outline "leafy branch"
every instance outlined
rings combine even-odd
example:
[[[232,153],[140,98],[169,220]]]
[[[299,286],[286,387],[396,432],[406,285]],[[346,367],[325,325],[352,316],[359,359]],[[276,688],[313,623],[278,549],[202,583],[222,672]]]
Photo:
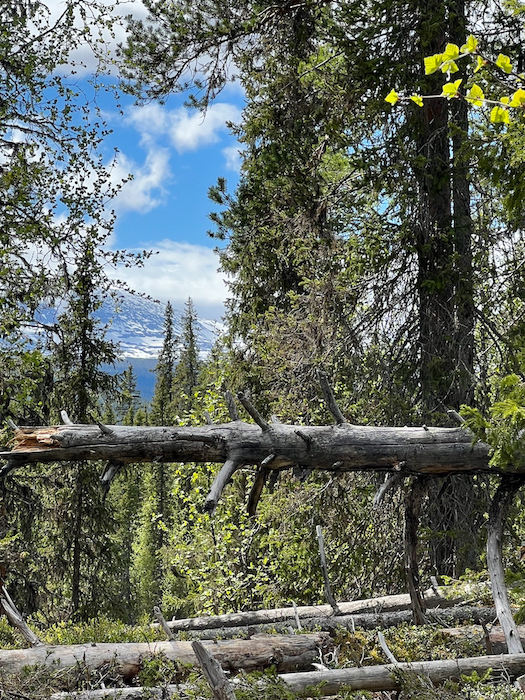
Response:
[[[512,77],[520,83],[525,81],[525,75],[514,72],[511,60],[508,55],[500,53],[494,61],[478,52],[478,40],[471,34],[465,44],[460,47],[456,44],[448,43],[444,52],[432,55],[424,58],[425,74],[429,75],[440,71],[447,75],[448,81],[442,87],[442,93],[431,95],[423,95],[417,94],[407,95],[392,89],[384,100],[394,106],[397,102],[413,102],[421,108],[426,100],[438,98],[453,99],[464,99],[475,107],[492,106],[489,119],[493,123],[501,123],[508,124],[511,120],[509,108],[525,110],[525,90],[519,87],[510,95],[494,99],[488,99],[479,83],[473,82],[467,91],[463,93],[464,83],[463,78],[451,81],[450,76],[460,70],[457,61],[467,58],[474,64],[473,75],[487,66],[491,66],[507,76]]]

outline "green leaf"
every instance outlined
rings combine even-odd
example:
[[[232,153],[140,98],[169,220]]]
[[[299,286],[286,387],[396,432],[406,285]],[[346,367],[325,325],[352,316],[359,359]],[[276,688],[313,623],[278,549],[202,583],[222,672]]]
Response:
[[[471,34],[470,34],[465,44],[461,46],[461,53],[475,53],[477,49],[478,45],[478,40]]]
[[[448,43],[445,50],[442,55],[443,61],[452,61],[458,58],[460,54],[459,48],[456,44]]]
[[[503,123],[507,124],[510,123],[510,118],[508,110],[504,107],[497,105],[491,110],[490,119],[491,123]]]
[[[481,57],[482,56],[477,56],[477,59],[476,66],[474,69],[474,73],[477,73],[480,69],[486,65],[486,60]]]
[[[444,85],[442,91],[441,96],[445,97],[448,99],[450,99],[458,96],[458,91],[459,87],[462,82],[462,79],[459,79],[453,82],[449,82]]]
[[[479,85],[474,84],[467,93],[466,100],[476,106],[482,106],[483,102],[485,98],[483,91]]]
[[[455,61],[451,60],[442,64],[441,69],[442,73],[454,73],[459,71],[459,68],[455,62]]]
[[[425,74],[428,75],[434,73],[440,69],[443,62],[443,54],[435,54],[424,58]]]
[[[496,66],[502,69],[505,73],[510,74],[512,70],[512,65],[509,56],[500,53],[496,61]]]
[[[510,102],[508,106],[515,107],[525,107],[525,90],[520,88],[513,94]]]

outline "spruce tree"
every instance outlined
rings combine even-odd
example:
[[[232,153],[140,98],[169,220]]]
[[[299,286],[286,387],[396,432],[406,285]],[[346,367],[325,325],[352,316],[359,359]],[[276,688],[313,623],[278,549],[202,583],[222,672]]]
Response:
[[[75,461],[61,479],[61,484],[53,495],[56,506],[50,505],[56,527],[51,535],[55,544],[54,557],[61,563],[55,567],[56,583],[64,596],[69,589],[73,616],[89,617],[94,610],[108,609],[119,595],[114,586],[119,564],[118,550],[111,540],[115,525],[111,514],[105,507],[99,480],[101,465]],[[79,423],[91,423],[103,396],[115,391],[117,378],[102,367],[114,365],[117,358],[117,346],[105,338],[105,332],[95,315],[108,291],[109,282],[105,277],[103,263],[97,255],[98,234],[92,229],[88,229],[79,250],[75,266],[70,275],[70,291],[66,308],[57,320],[58,339],[54,343],[52,359],[55,374],[53,403],[56,411],[65,410],[72,421]]]
[[[180,354],[174,376],[174,400],[173,405],[175,412],[182,416],[192,410],[196,405],[194,393],[199,384],[199,378],[201,367],[201,363],[199,359],[197,322],[197,316],[192,299],[188,298],[181,320],[182,329]]]
[[[153,605],[160,605],[162,598],[166,572],[168,565],[166,548],[171,520],[171,502],[172,466],[160,461],[146,466],[140,515],[140,524],[134,546],[134,558],[132,576],[137,592],[138,609],[140,613],[150,611]],[[173,409],[175,368],[178,355],[177,339],[174,333],[174,314],[172,306],[169,301],[166,306],[164,322],[164,337],[155,372],[156,377],[154,393],[149,415],[150,425],[172,425],[174,420]]]
[[[173,384],[178,353],[178,340],[174,333],[174,317],[172,305],[169,301],[166,306],[163,328],[164,334],[162,349],[159,355],[155,371],[155,387],[150,412],[151,425],[168,425],[172,422],[171,405],[174,395]]]

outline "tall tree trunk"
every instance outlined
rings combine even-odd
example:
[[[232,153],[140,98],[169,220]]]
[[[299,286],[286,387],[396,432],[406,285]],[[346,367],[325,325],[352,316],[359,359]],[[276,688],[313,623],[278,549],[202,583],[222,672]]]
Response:
[[[421,123],[416,156],[424,156],[423,164],[414,167],[420,190],[417,232],[421,403],[423,415],[431,422],[436,423],[435,414],[473,401],[474,318],[472,251],[472,226],[467,156],[465,146],[468,129],[467,105],[464,101],[437,99],[425,101],[423,110],[416,112]],[[431,550],[432,562],[436,573],[458,576],[471,564],[476,553],[475,504],[473,477],[464,478],[431,486],[428,514],[431,528],[439,534],[438,545]],[[422,56],[440,53],[448,40],[461,46],[466,40],[465,0],[451,0],[450,4],[432,1],[421,7],[419,31]],[[423,92],[439,95],[443,78],[438,74],[427,77]],[[466,518],[454,507],[459,497]]]
[[[82,465],[77,465],[77,497],[74,505],[75,511],[73,542],[72,572],[71,587],[71,598],[73,613],[77,613],[80,607],[80,583],[81,551],[82,520],[83,506],[83,469]]]

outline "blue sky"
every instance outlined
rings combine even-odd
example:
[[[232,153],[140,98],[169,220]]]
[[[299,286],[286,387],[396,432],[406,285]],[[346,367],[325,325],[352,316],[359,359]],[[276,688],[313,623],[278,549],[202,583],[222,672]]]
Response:
[[[207,215],[216,207],[207,197],[208,188],[215,184],[219,176],[227,178],[229,190],[234,189],[239,177],[239,145],[226,127],[226,121],[239,122],[243,106],[243,93],[237,84],[231,83],[204,115],[183,106],[188,94],[170,96],[164,106],[154,102],[143,107],[135,105],[131,97],[121,96],[121,114],[110,93],[100,93],[97,100],[111,133],[102,144],[107,164],[112,164],[114,149],[118,151],[111,175],[116,183],[132,174],[133,179],[126,183],[112,203],[117,219],[111,247],[133,251],[146,249],[157,252],[141,268],[118,270],[118,276],[136,290],[165,302],[169,300],[176,309],[181,309],[190,295],[201,318],[222,318],[227,291],[222,274],[218,272],[218,258],[214,250],[217,243],[206,234],[213,226]],[[96,64],[87,46],[73,55],[81,86],[90,76]],[[140,0],[132,0],[121,5],[120,13],[144,17],[145,12]],[[122,28],[117,27],[116,39],[110,39],[110,50],[125,39]],[[53,14],[60,12],[61,0],[46,0]],[[79,71],[78,61],[82,61],[84,67]]]
[[[237,88],[231,87],[209,109],[205,116],[184,106],[185,95],[172,96],[164,106],[154,103],[141,107],[128,100],[123,104],[124,117],[112,108],[104,109],[107,122],[113,132],[106,140],[104,146],[110,159],[113,147],[118,149],[114,178],[119,181],[130,173],[134,178],[124,184],[113,205],[118,217],[112,242],[115,248],[159,250],[142,268],[120,271],[133,288],[165,301],[170,300],[176,308],[182,308],[185,300],[191,296],[200,315],[207,318],[221,318],[226,292],[223,276],[217,272],[218,259],[214,251],[217,243],[206,234],[213,226],[207,215],[216,208],[206,194],[219,176],[226,177],[229,187],[234,188],[238,180],[239,146],[226,127],[226,120],[239,121],[243,97]]]

